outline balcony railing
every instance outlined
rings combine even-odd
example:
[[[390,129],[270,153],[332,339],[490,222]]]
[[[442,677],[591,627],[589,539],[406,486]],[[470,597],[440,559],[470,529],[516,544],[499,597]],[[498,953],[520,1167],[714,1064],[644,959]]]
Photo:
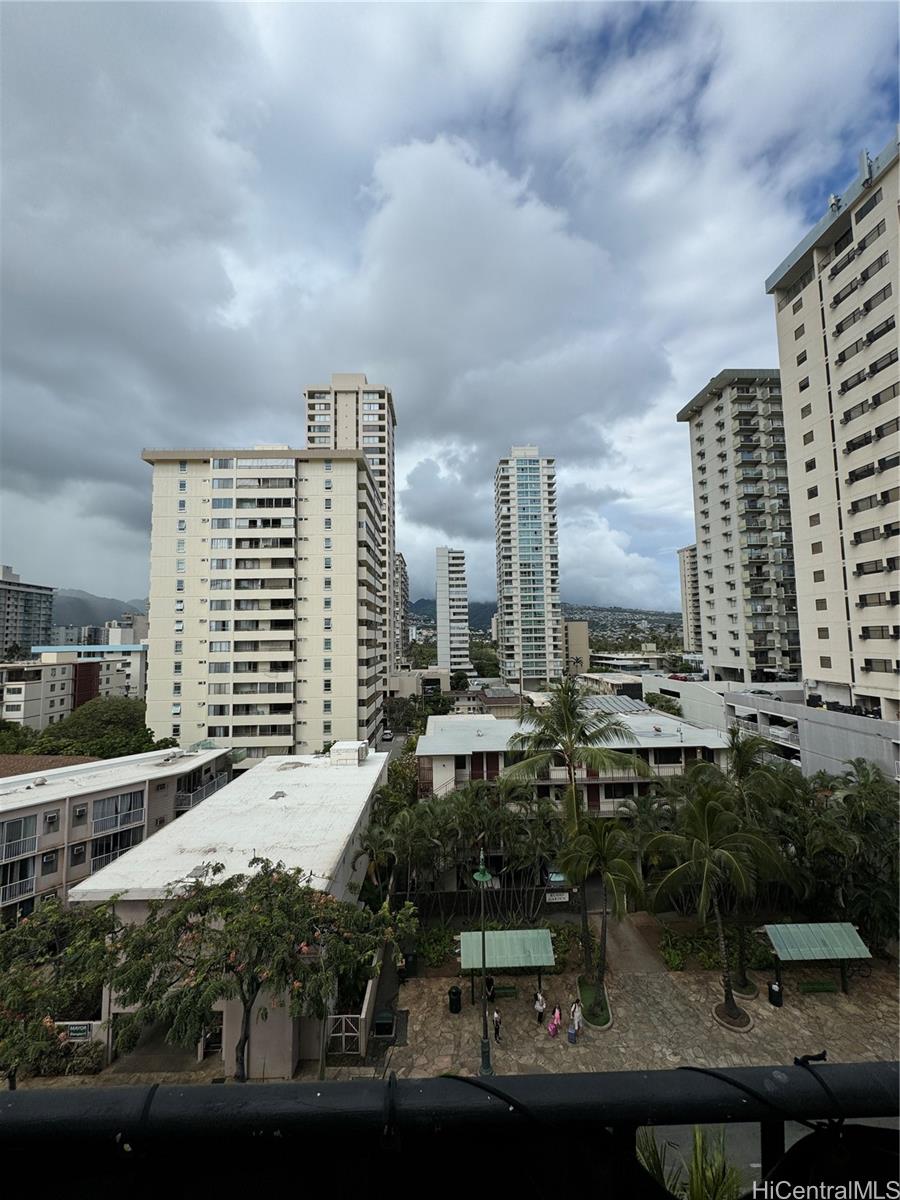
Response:
[[[92,857],[91,862],[91,874],[95,873],[122,855],[124,852],[132,847],[123,847],[99,856]]]
[[[218,790],[230,780],[227,772],[222,772],[206,784],[196,789],[192,792],[177,792],[175,798],[175,813],[185,812]]]
[[[144,823],[145,809],[143,808],[133,809],[126,812],[110,814],[109,816],[99,818],[92,821],[92,834],[96,835],[116,829]]]
[[[799,747],[799,734],[796,729],[771,725],[769,726],[758,725],[756,722],[736,717],[731,719],[730,724],[743,730],[771,740],[788,742]]]
[[[0,845],[0,861],[8,861],[15,858],[27,856],[35,852],[37,844],[37,834]]]
[[[34,876],[4,885],[0,889],[0,904],[5,904],[26,897],[33,895],[35,890],[35,878]]]

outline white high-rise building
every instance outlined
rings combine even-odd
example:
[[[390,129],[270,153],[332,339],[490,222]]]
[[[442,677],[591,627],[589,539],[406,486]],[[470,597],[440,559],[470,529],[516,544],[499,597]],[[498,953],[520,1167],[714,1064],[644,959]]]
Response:
[[[780,383],[776,370],[727,369],[716,375],[677,415],[690,425],[703,655],[711,679],[746,683],[799,678],[799,649],[791,529]]]
[[[332,741],[374,738],[383,718],[379,642],[381,635],[381,502],[371,469],[361,451],[301,450],[278,446],[247,449],[147,450],[142,456],[153,468],[147,723],[157,737],[175,737],[186,748],[200,742],[232,747],[252,757],[316,752]]]
[[[697,549],[695,544],[678,549],[680,585],[683,625],[683,647],[685,652],[702,653],[701,611],[698,578]]]
[[[537,446],[512,447],[509,457],[500,460],[495,475],[495,511],[498,611],[498,653],[501,674],[505,680],[533,685],[544,681],[557,679],[563,674],[563,656],[559,578],[555,459],[541,457]]]
[[[378,488],[382,505],[380,572],[382,583],[381,605],[383,626],[380,642],[382,672],[386,683],[387,672],[399,668],[399,640],[395,636],[396,605],[394,600],[395,578],[395,495],[394,448],[396,420],[391,389],[383,385],[370,384],[363,373],[332,374],[330,386],[319,385],[307,388],[304,393],[307,410],[307,445],[319,449],[360,450],[365,454]]]
[[[439,546],[436,550],[436,618],[438,667],[448,668],[451,672],[460,671],[471,672],[473,668],[469,656],[469,635],[468,602],[464,551]]]
[[[898,720],[898,673],[900,669],[900,440],[897,311],[898,222],[898,145],[895,137],[873,161],[863,154],[859,175],[842,196],[833,196],[827,213],[768,278],[765,288],[775,299],[794,537],[803,675],[808,694],[893,721]]]

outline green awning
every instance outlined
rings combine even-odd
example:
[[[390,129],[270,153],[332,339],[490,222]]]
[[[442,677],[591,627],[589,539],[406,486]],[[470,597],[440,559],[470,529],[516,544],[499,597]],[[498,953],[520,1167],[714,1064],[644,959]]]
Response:
[[[555,966],[555,961],[549,929],[527,929],[506,931],[488,931],[485,935],[486,969],[513,968],[538,968]],[[460,935],[460,958],[462,971],[480,969],[482,964],[481,951],[482,936],[480,932],[465,932]]]
[[[768,925],[764,927],[777,957],[782,961],[815,961],[872,958],[871,954],[852,924],[845,923],[815,923]]]

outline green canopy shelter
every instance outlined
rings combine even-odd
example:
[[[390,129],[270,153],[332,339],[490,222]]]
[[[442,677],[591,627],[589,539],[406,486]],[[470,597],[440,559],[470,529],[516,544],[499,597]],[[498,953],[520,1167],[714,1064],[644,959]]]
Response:
[[[869,959],[873,956],[860,937],[854,925],[848,922],[769,925],[764,927],[776,957],[776,976],[780,986],[782,963],[790,962],[837,961],[840,969],[842,990],[846,993],[848,989],[847,961]]]
[[[538,990],[541,990],[541,974],[543,968],[556,966],[549,929],[526,929],[524,930],[486,931],[485,936],[485,969],[533,969],[537,971]],[[475,995],[474,980],[476,971],[480,971],[482,964],[481,948],[482,944],[482,932],[465,932],[460,935],[460,963],[462,971],[470,971],[473,1005]]]

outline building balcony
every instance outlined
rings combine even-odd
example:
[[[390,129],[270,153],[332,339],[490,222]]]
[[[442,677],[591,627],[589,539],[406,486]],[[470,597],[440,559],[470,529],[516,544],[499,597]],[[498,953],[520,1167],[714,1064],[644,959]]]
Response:
[[[143,824],[145,816],[144,807],[121,813],[115,813],[108,816],[99,818],[92,821],[92,835],[96,835],[116,829],[128,827],[139,824]]]
[[[229,780],[228,772],[222,772],[207,783],[191,792],[177,792],[175,796],[175,813],[182,813],[193,807],[225,785]]]
[[[36,883],[35,877],[31,877],[4,885],[0,889],[0,904],[5,904],[34,895]]]
[[[119,857],[132,847],[122,847],[102,855],[91,858],[91,874],[95,873]]]
[[[0,845],[0,862],[9,861],[16,858],[25,857],[35,852],[37,845],[37,835],[33,835]]]

